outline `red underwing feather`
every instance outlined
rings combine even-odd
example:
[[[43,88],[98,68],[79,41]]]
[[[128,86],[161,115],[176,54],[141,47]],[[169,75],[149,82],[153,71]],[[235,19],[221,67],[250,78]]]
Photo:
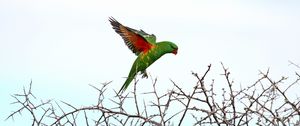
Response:
[[[152,44],[148,42],[147,41],[147,40],[140,35],[130,30],[131,28],[124,26],[116,20],[113,18],[109,18],[109,22],[110,21],[113,28],[123,39],[125,43],[131,51],[137,55],[141,52],[143,52],[145,53],[152,48]]]

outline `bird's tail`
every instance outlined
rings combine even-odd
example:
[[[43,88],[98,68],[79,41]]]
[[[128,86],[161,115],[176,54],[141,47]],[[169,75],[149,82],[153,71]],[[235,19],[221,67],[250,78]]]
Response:
[[[130,72],[129,77],[128,75],[127,79],[121,88],[118,93],[119,96],[120,94],[121,93],[126,90],[129,85],[135,77],[136,73],[137,72]]]

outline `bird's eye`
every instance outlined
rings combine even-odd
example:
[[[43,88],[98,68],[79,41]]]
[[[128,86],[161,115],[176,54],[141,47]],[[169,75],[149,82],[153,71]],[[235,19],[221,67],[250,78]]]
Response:
[[[174,49],[177,49],[177,47],[172,45],[173,50]]]

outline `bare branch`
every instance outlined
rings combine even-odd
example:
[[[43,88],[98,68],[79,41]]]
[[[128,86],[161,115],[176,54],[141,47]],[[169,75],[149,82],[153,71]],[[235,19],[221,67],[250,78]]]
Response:
[[[138,80],[134,80],[134,91],[126,94],[118,95],[116,91],[110,88],[111,81],[95,86],[89,85],[98,92],[97,97],[93,104],[83,103],[80,107],[64,101],[57,102],[54,100],[40,100],[32,94],[32,80],[27,88],[23,87],[21,93],[10,96],[15,100],[11,104],[19,108],[15,110],[4,120],[13,119],[16,114],[29,113],[31,122],[31,125],[109,125],[117,126],[122,125],[154,125],[158,126],[175,125],[224,125],[228,126],[237,125],[280,125],[284,126],[289,125],[300,125],[300,98],[293,99],[290,95],[290,90],[299,86],[300,76],[296,71],[296,79],[292,81],[286,81],[290,78],[284,77],[276,79],[269,77],[270,69],[264,72],[260,71],[258,79],[246,87],[242,87],[242,84],[236,85],[228,68],[221,62],[221,66],[223,70],[221,75],[223,78],[220,82],[215,79],[208,80],[208,73],[212,74],[211,69],[211,63],[202,74],[191,72],[196,82],[189,92],[171,79],[170,82],[174,86],[166,92],[158,92],[156,87],[159,83],[158,80],[151,77],[152,85],[150,92],[138,93],[137,83],[139,84]],[[226,85],[220,89],[216,87],[215,83],[222,83]],[[300,67],[289,60],[292,66]],[[186,83],[185,86],[191,86]]]

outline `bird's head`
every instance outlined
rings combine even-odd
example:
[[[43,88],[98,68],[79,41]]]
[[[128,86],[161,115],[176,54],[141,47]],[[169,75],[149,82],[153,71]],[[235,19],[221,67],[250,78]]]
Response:
[[[163,47],[166,53],[172,53],[176,55],[178,50],[178,46],[172,42],[166,41],[164,41],[159,44],[163,45]]]

